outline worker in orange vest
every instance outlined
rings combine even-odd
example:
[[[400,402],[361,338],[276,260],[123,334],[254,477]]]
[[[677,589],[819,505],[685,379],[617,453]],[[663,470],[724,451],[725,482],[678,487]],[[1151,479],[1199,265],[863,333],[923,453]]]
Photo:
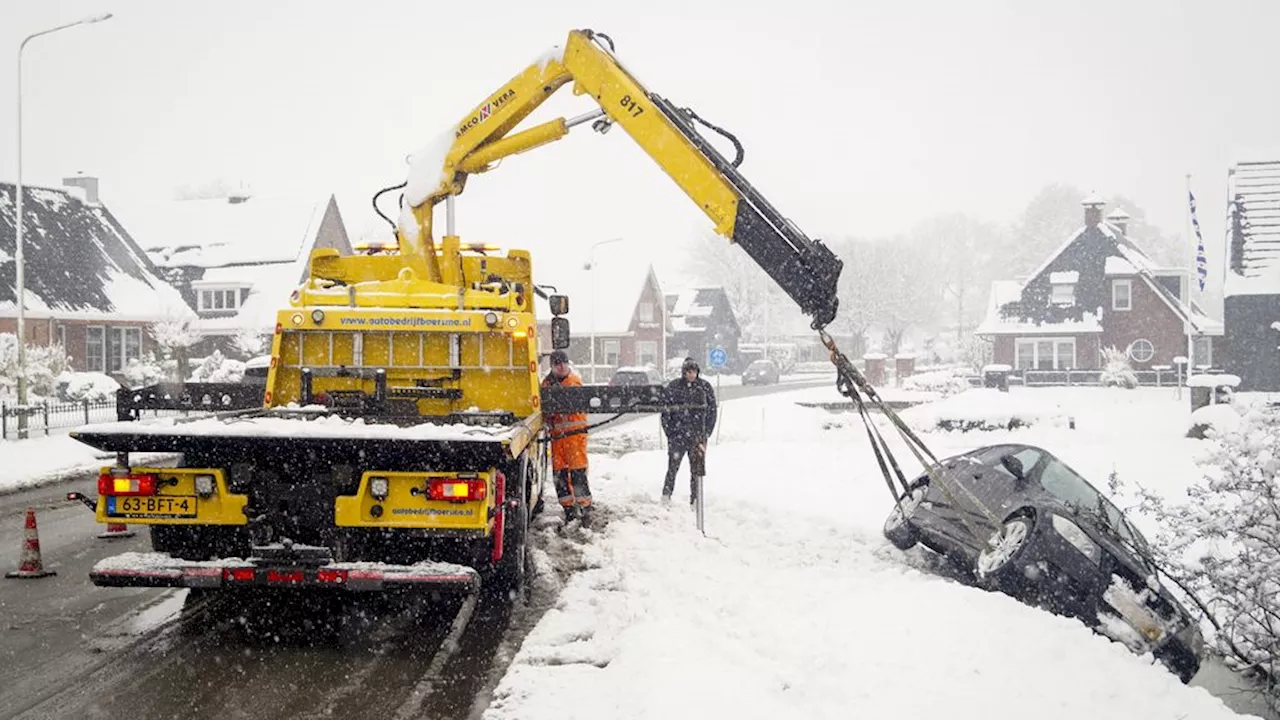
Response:
[[[587,413],[547,414],[545,420],[552,439],[552,466],[555,479],[555,489],[567,523],[580,514],[580,520],[583,527],[590,527],[593,510],[587,474],[588,469],[587,454]],[[554,384],[564,386],[583,386],[581,379],[570,367],[567,353],[559,349],[550,355],[551,370],[541,383],[544,388]]]

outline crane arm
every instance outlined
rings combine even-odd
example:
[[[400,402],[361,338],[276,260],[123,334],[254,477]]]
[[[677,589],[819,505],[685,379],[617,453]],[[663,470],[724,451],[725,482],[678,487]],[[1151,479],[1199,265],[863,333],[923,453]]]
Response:
[[[764,198],[737,169],[739,159],[731,163],[697,131],[694,113],[645,88],[619,61],[607,36],[587,30],[573,30],[564,46],[546,53],[464,116],[461,121],[410,158],[411,169],[404,190],[402,211],[398,225],[401,254],[435,281],[449,278],[436,256],[432,234],[433,209],[438,203],[462,192],[468,176],[489,171],[498,160],[562,139],[573,127],[589,122],[602,133],[616,123],[636,142],[713,222],[716,232],[738,245],[801,307],[818,330],[833,321],[838,305],[836,285],[843,263],[819,240],[811,239]],[[600,108],[574,119],[558,118],[513,134],[517,126],[552,94],[570,82],[575,95],[589,95]]]

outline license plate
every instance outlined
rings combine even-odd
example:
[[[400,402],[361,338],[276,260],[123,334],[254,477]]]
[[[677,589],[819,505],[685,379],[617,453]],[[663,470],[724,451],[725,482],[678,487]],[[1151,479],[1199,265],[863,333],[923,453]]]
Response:
[[[107,501],[106,514],[114,517],[165,518],[178,518],[195,517],[197,513],[197,498],[192,496],[108,496]]]

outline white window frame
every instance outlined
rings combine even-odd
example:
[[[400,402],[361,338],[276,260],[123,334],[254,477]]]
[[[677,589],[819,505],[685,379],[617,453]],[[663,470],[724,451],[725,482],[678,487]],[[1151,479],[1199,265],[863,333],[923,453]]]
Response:
[[[654,304],[650,302],[641,302],[639,309],[639,320],[643,323],[653,323],[655,314],[654,311]]]
[[[1204,365],[1212,366],[1213,362],[1213,349],[1212,336],[1202,335],[1193,338],[1193,356],[1191,359],[1193,367]],[[1201,357],[1202,354],[1208,357]]]
[[[85,327],[85,345],[86,349],[85,362],[85,370],[91,372],[105,372],[107,364],[107,331],[105,326],[97,325],[91,325]],[[98,336],[96,344],[98,352],[98,361],[94,365],[93,358],[93,350],[95,343],[92,336],[96,332]]]
[[[1135,362],[1142,363],[1150,362],[1155,356],[1155,348],[1154,343],[1145,338],[1139,338],[1132,341],[1126,349],[1126,355]],[[1135,352],[1134,348],[1139,343],[1145,343],[1150,349],[1150,353],[1144,358],[1139,358]]]
[[[1074,337],[1028,337],[1015,339],[1014,365],[1017,370],[1039,370],[1040,359],[1038,351],[1041,343],[1051,343],[1052,370],[1070,370],[1078,367],[1077,347]],[[1071,349],[1071,362],[1070,367],[1060,367],[1058,362],[1059,356],[1059,348],[1063,345],[1069,345]],[[1019,365],[1020,349],[1027,346],[1031,347],[1031,367]]]
[[[1051,285],[1051,293],[1050,302],[1054,305],[1075,305],[1075,283],[1057,283]],[[1066,298],[1059,297],[1059,293],[1061,289],[1065,289]]]
[[[1111,309],[1114,311],[1128,311],[1132,310],[1133,304],[1133,290],[1131,277],[1111,280]],[[1126,289],[1125,296],[1126,304],[1122,307],[1118,302],[1119,297],[1118,290],[1121,286]]]
[[[651,358],[648,362],[656,367],[658,366],[658,342],[650,340],[636,341],[636,365],[646,365],[645,357],[647,356]]]
[[[605,339],[601,341],[601,353],[604,365],[610,367],[618,366],[620,357],[621,347],[621,341],[617,339]]]
[[[241,293],[240,288],[235,286],[199,286],[195,288],[197,293],[197,312],[233,312],[238,311],[241,305],[240,301]]]

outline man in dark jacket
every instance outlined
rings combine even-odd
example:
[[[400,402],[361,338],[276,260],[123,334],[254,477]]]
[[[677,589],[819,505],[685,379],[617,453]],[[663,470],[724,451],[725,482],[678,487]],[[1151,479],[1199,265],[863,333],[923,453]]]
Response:
[[[711,384],[700,376],[700,367],[693,358],[686,358],[682,367],[682,376],[669,383],[668,388],[690,391],[690,403],[698,403],[700,398],[705,407],[663,411],[661,419],[663,429],[669,444],[668,468],[663,489],[662,502],[669,503],[674,490],[675,479],[685,455],[689,455],[691,474],[690,505],[697,503],[698,486],[705,473],[706,442],[716,424],[717,412],[715,392]]]

